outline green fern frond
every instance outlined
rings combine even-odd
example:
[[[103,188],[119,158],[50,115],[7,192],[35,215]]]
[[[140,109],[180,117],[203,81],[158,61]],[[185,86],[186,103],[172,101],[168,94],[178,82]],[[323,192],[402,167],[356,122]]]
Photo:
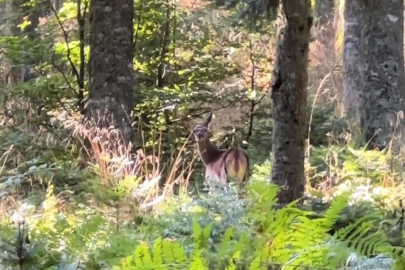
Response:
[[[193,225],[193,237],[194,241],[195,249],[202,249],[206,247],[208,242],[208,240],[211,234],[214,223],[210,222],[204,229],[200,226],[196,218],[197,217],[193,217],[192,223]]]
[[[319,219],[319,225],[323,227],[325,229],[329,231],[334,226],[341,216],[341,214],[346,207],[348,206],[349,198],[349,194],[347,193],[348,194],[343,194],[337,197],[332,203],[325,213],[323,218]]]
[[[384,253],[388,253],[392,255],[395,258],[399,260],[405,260],[403,254],[405,254],[405,247],[391,246],[389,247],[387,247],[387,249],[381,252]],[[404,265],[405,267],[405,264]]]
[[[235,261],[238,261],[240,259],[241,255],[241,251],[237,251],[232,257],[232,258],[229,263],[229,264],[226,269],[227,270],[236,270],[237,268],[236,269]]]
[[[182,249],[181,245],[180,247],[175,246],[175,243],[172,243],[170,242],[166,239],[165,238],[162,242],[162,257],[164,261],[165,262],[170,264],[172,263],[176,263],[175,253],[176,255],[178,251],[178,249]],[[175,248],[176,250],[176,251],[174,250]]]
[[[339,229],[339,230],[336,235],[338,238],[343,239],[352,240],[354,236],[359,234],[366,230],[368,231],[372,226],[373,222],[379,218],[376,214],[370,214],[360,218],[353,223],[346,227]]]
[[[192,222],[193,234],[194,236],[198,236],[202,233],[202,229],[196,218],[197,217],[193,217]]]
[[[379,252],[388,250],[390,246],[388,239],[385,234],[380,231],[374,229],[374,225],[379,218],[377,214],[368,214],[355,222],[346,227],[341,229],[334,234],[334,239],[345,242],[349,246],[360,254],[367,256],[374,254]]]
[[[227,254],[227,253],[231,247],[231,239],[234,235],[234,230],[232,227],[228,227],[230,228],[227,228],[224,234],[221,242],[219,245],[218,253],[219,257],[222,257]]]
[[[249,266],[249,270],[263,270],[267,269],[263,267],[261,260],[262,260],[260,255],[256,257],[255,258],[251,263]]]
[[[115,268],[114,266],[114,270],[123,269],[121,270],[131,269],[131,267],[135,264],[133,255],[131,255],[126,257],[122,260],[121,261],[121,267],[116,266]]]
[[[149,269],[164,270],[173,269],[169,266],[179,266],[175,269],[183,269],[190,263],[190,259],[187,258],[184,248],[176,241],[171,242],[170,240],[159,237],[155,242],[150,253],[150,246],[145,242],[143,242],[136,247],[134,252],[131,256],[127,256],[124,260],[121,261],[121,266],[119,269],[123,270],[138,269]],[[194,267],[196,267],[201,264],[202,259],[196,257],[200,256],[199,250],[193,253],[193,257],[190,266],[194,261]],[[194,268],[192,269],[204,270],[206,268]]]
[[[163,243],[163,257],[165,262],[171,264],[171,263],[178,264],[183,264],[187,262],[188,260],[186,253],[184,249],[179,242],[170,242],[170,240],[164,238]]]
[[[204,242],[203,241],[204,247],[208,244],[207,243],[209,238],[210,238],[214,223],[215,222],[211,222],[203,229],[202,234],[202,235]]]
[[[194,250],[194,251],[191,257],[191,263],[189,269],[190,270],[204,270],[209,268],[206,268],[204,261],[202,258],[202,250]]]
[[[234,246],[234,250],[239,251],[241,251],[245,250],[246,246],[248,246],[251,242],[248,235],[249,234],[243,233],[236,244]]]
[[[136,247],[134,254],[135,262],[136,266],[140,267],[145,266],[152,266],[152,260],[151,255],[149,252],[149,248],[148,244],[144,243],[142,243]]]
[[[285,227],[289,226],[294,223],[293,222],[297,220],[297,218],[303,217],[309,213],[303,211],[299,209],[292,206],[288,206],[281,209],[276,212],[275,221],[277,222],[272,222],[271,227],[269,231],[273,234],[278,234],[283,232]]]
[[[163,263],[163,244],[162,237],[159,237],[155,242],[153,246],[153,252],[152,250],[153,260],[155,265],[162,265]]]

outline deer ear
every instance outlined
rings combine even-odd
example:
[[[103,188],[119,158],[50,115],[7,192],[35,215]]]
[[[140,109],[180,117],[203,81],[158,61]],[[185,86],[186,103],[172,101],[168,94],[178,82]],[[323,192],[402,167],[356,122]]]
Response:
[[[212,118],[212,110],[208,115],[205,121],[204,125],[207,127],[208,127],[211,122]]]

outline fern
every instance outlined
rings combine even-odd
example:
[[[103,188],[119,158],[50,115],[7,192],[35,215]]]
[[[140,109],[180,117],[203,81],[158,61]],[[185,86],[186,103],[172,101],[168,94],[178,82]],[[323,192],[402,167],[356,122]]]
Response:
[[[268,267],[263,267],[261,262],[262,258],[261,256],[257,256],[252,262],[249,266],[248,270],[264,270]]]
[[[284,264],[284,269],[295,269],[297,265],[308,266],[318,266],[339,267],[346,259],[349,254],[354,251],[367,256],[380,252],[389,252],[389,244],[384,234],[374,229],[374,225],[378,217],[378,214],[369,214],[350,225],[337,231],[332,237],[329,233],[341,216],[342,212],[348,205],[349,193],[337,197],[322,217],[313,219],[313,213],[298,209],[293,203],[279,210],[268,208],[264,212],[264,207],[274,205],[276,188],[262,183],[262,187],[254,186],[252,191],[256,194],[258,201],[249,211],[248,216],[255,221],[256,226],[260,233],[260,237],[255,237],[256,241],[253,245],[253,253],[247,254],[242,248],[242,256],[252,256],[253,260],[249,267],[253,269],[261,269],[258,261],[264,262]]]
[[[378,252],[390,253],[392,251],[383,234],[376,230],[374,226],[378,217],[376,214],[366,216],[330,235],[330,231],[335,225],[348,203],[348,195],[342,195],[336,198],[327,211],[320,218],[314,218],[312,212],[301,210],[293,203],[279,210],[274,209],[278,187],[268,184],[261,183],[257,185],[250,187],[251,197],[255,202],[248,204],[248,217],[244,220],[253,230],[240,231],[233,227],[227,228],[223,233],[214,251],[209,248],[208,244],[212,242],[214,221],[204,220],[202,216],[196,215],[191,219],[186,219],[185,224],[191,224],[192,235],[180,239],[181,235],[171,238],[158,237],[155,241],[131,241],[134,246],[133,253],[128,256],[128,248],[124,245],[131,240],[123,238],[121,246],[122,250],[118,252],[117,240],[110,240],[110,252],[116,252],[118,257],[125,257],[121,262],[116,262],[114,269],[126,270],[133,269],[157,269],[162,270],[171,269],[194,270],[217,269],[233,270],[240,269],[266,269],[270,264],[283,265],[283,269],[288,270],[295,269],[299,266],[306,267],[324,267],[337,268],[342,265],[350,253],[354,251],[361,254],[368,255]]]
[[[137,246],[137,247],[134,254],[135,265],[137,266],[141,266],[147,268],[152,266],[152,258],[150,253],[149,252],[149,247],[145,242],[141,244]]]
[[[234,270],[238,269],[236,267],[235,261],[238,261],[241,257],[241,251],[237,251],[232,257],[232,258],[229,263],[229,264],[226,268],[226,270]]]
[[[125,270],[140,269],[157,269],[161,270],[172,269],[176,269],[205,270],[205,262],[202,256],[202,250],[193,250],[190,260],[186,255],[184,248],[177,242],[159,237],[155,242],[151,251],[148,244],[144,242],[137,246],[133,254],[127,257],[121,262],[121,266],[115,266],[115,269]]]
[[[218,252],[218,256],[220,257],[224,257],[229,251],[231,247],[232,240],[231,239],[234,235],[234,231],[232,227],[229,227],[225,232],[221,242],[219,245]]]
[[[209,268],[206,268],[206,265],[203,259],[202,258],[202,250],[195,250],[193,253],[191,258],[191,262],[189,270],[204,270]]]
[[[163,247],[162,242],[163,242],[161,237],[159,237],[155,242],[153,248],[152,254],[153,256],[153,260],[156,264],[157,265],[162,265],[163,263]]]
[[[170,242],[170,241],[166,239],[164,240],[163,241],[163,259],[166,263],[173,264],[183,264],[187,262],[188,260],[186,253],[183,247],[177,242]]]
[[[323,229],[328,230],[332,229],[332,228],[341,216],[342,211],[348,206],[349,199],[349,195],[348,193],[344,193],[337,197],[332,203],[325,213],[323,218],[319,219],[320,222],[317,225],[319,224]]]
[[[192,221],[193,227],[193,234],[195,249],[201,249],[206,248],[208,241],[209,237],[210,237],[214,222],[210,222],[203,230],[194,216]]]
[[[387,238],[383,232],[379,231],[373,230],[374,224],[377,220],[379,218],[377,214],[369,214],[361,218],[360,218],[355,222],[346,227],[341,229],[334,235],[334,239],[342,241],[346,243],[348,247],[352,248],[357,252],[362,255],[369,256],[374,254],[377,252],[386,251],[390,245]]]

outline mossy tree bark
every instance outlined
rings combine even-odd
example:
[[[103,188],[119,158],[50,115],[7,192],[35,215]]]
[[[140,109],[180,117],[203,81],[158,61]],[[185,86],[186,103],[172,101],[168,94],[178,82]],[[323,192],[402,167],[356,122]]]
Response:
[[[364,1],[365,0],[346,0],[344,8],[344,19],[345,23],[344,30],[343,66],[343,99],[345,115],[350,123],[352,133],[357,134],[359,133],[359,125],[360,121],[359,108],[359,95],[362,87],[361,72],[360,58],[361,42],[361,29],[362,23],[361,23]]]
[[[280,204],[284,205],[292,201],[301,197],[304,193],[306,181],[304,169],[305,145],[306,108],[307,104],[307,85],[308,77],[307,73],[308,63],[308,56],[310,36],[310,30],[312,26],[312,21],[310,0],[282,0],[279,7],[278,26],[278,38],[276,52],[276,59],[273,74],[274,80],[272,86],[273,116],[274,120],[272,153],[273,159],[271,182],[283,186],[278,195]]]
[[[385,1],[371,0],[345,0],[345,31],[343,77],[343,81],[346,116],[351,123],[352,133],[357,134],[357,129],[352,129],[358,126],[362,135],[363,143],[366,143],[369,149],[383,149],[389,146],[395,132],[401,130],[401,128],[396,129],[398,112],[403,111],[404,87],[404,74],[403,33],[404,29],[403,0],[389,0]]]
[[[363,83],[360,94],[360,116],[361,128],[365,143],[368,143],[368,147],[372,149],[376,148],[381,149],[388,147],[396,129],[397,122],[397,113],[403,111],[404,87],[404,17],[403,13],[404,7],[404,0],[386,0],[386,1],[374,0],[364,1],[361,35],[362,47],[361,51],[362,79]]]
[[[133,83],[133,58],[134,54],[133,39],[133,27],[134,9],[133,0],[92,0],[90,3],[90,48],[89,71],[89,96],[85,106],[85,115],[87,120],[99,129],[109,129],[110,148],[116,149],[117,146],[123,146],[127,147],[133,140],[134,136],[134,131],[132,127],[132,113],[134,106]]]

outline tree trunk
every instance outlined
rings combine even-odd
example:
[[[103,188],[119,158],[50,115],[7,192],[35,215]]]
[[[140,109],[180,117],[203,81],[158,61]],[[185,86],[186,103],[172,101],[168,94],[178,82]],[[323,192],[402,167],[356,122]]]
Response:
[[[274,120],[272,153],[273,155],[273,161],[271,181],[283,187],[278,195],[280,204],[283,205],[301,197],[304,192],[306,182],[304,168],[305,144],[305,129],[307,98],[307,85],[308,77],[307,73],[309,44],[310,38],[310,31],[312,23],[310,0],[282,0],[279,8],[278,25],[278,37],[276,53],[276,59],[273,74],[274,81],[272,85],[273,116]]]
[[[360,52],[362,44],[361,43],[361,28],[362,24],[361,21],[363,9],[363,0],[346,0],[344,8],[344,19],[345,23],[344,34],[343,65],[343,82],[344,104],[345,117],[349,120],[352,133],[356,134],[359,133],[359,125],[360,121],[359,110],[359,95],[363,84],[361,78]]]
[[[85,115],[87,120],[94,126],[100,129],[109,129],[108,138],[109,142],[108,146],[109,150],[116,151],[119,146],[128,146],[133,141],[134,133],[132,126],[132,112],[134,107],[133,84],[133,58],[134,54],[133,43],[133,23],[134,11],[133,0],[92,0],[90,3],[90,48],[89,71],[89,96],[85,106]]]
[[[387,147],[393,137],[397,120],[397,113],[403,110],[404,88],[404,55],[403,51],[404,41],[404,31],[403,0],[369,0],[364,2],[363,21],[361,32],[361,38],[363,45],[361,50],[362,78],[364,81],[360,96],[360,111],[361,127],[365,142],[369,143],[368,147],[382,149]]]

